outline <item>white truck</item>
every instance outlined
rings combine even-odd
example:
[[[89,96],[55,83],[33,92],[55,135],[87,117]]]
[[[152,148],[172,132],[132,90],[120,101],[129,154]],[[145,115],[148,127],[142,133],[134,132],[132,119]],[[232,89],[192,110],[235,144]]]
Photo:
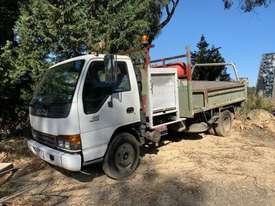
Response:
[[[30,106],[30,121],[32,129],[32,136],[28,141],[28,147],[36,155],[50,164],[72,171],[81,171],[82,167],[96,162],[103,161],[103,170],[111,178],[120,179],[131,175],[138,166],[140,159],[140,147],[148,141],[159,142],[161,136],[169,130],[181,132],[203,132],[213,128],[217,135],[226,136],[230,131],[232,124],[234,108],[239,107],[246,98],[246,84],[237,80],[229,83],[215,82],[199,82],[193,84],[191,76],[191,65],[186,67],[175,64],[166,64],[164,59],[148,65],[146,72],[147,78],[146,84],[147,96],[142,96],[140,77],[137,73],[131,60],[128,56],[120,55],[100,55],[96,54],[76,57],[59,63],[51,67],[42,78],[35,91]]]

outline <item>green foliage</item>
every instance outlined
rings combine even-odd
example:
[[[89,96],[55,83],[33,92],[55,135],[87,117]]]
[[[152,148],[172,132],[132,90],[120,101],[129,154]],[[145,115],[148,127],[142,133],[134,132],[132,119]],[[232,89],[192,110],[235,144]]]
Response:
[[[16,20],[17,20],[19,13],[19,0],[0,0],[0,20],[1,18],[0,25],[0,48],[5,45],[6,41],[8,40],[14,42],[13,28]]]
[[[94,0],[80,0],[76,1],[70,0],[66,1],[54,0],[45,1],[31,0],[29,4],[24,6],[21,10],[21,15],[16,27],[17,33],[20,39],[19,42],[21,47],[25,47],[26,51],[31,49],[38,52],[37,56],[40,56],[40,60],[44,61],[48,58],[51,61],[58,61],[82,54],[88,51],[104,51],[115,52],[133,47],[137,47],[139,43],[141,34],[148,33],[154,38],[158,34],[157,26],[159,23],[162,5],[160,2],[152,0],[142,1],[135,1],[131,0],[126,2],[119,0],[104,1]],[[106,44],[106,48],[101,49],[99,45],[103,40]]]
[[[219,51],[220,48],[217,48],[213,46],[209,48],[209,43],[208,43],[205,38],[203,34],[198,44],[197,45],[198,51],[192,52],[192,64],[205,63],[219,63],[226,62]],[[226,70],[224,66],[219,66],[215,67],[198,67],[194,70],[192,78],[195,80],[208,80],[212,81],[217,79],[224,80],[229,80],[229,76],[226,72]]]
[[[249,88],[248,89],[248,94],[247,101],[245,105],[242,110],[243,111],[241,112],[246,114],[250,111],[254,109],[262,109],[266,110],[270,112],[274,112],[275,110],[275,102],[270,99],[265,97],[259,96],[256,95],[256,91],[255,87],[251,87]]]
[[[103,51],[115,52],[133,47],[138,47],[141,34],[147,32],[151,34],[153,39],[159,31],[156,29],[160,19],[161,3],[153,0],[141,1],[132,0],[127,2],[119,0],[106,1],[98,0],[80,0],[76,1],[70,0],[65,1],[59,0],[40,1],[36,0],[30,0],[29,3],[21,8],[21,14],[16,25],[16,31],[19,41],[19,45],[16,49],[17,56],[15,60],[17,69],[13,75],[16,80],[29,72],[33,80],[36,81],[41,73],[47,68],[49,63],[52,63],[83,54],[92,51],[100,51],[99,43],[103,41],[107,43]]]
[[[161,29],[159,26],[163,7],[171,1],[159,0],[131,0],[127,1],[117,0],[28,0],[26,4],[21,4],[20,14],[14,26],[14,22],[18,15],[14,15],[9,25],[9,34],[12,32],[11,28],[14,28],[16,44],[11,41],[5,41],[14,39],[12,35],[2,41],[7,43],[2,49],[0,53],[0,101],[1,105],[0,118],[6,120],[10,118],[16,119],[19,112],[26,111],[32,95],[35,84],[50,65],[63,60],[69,58],[94,51],[114,53],[132,48],[140,47],[140,40],[142,34],[146,33],[150,35],[152,41],[157,35]],[[106,44],[105,48],[99,47],[102,42]],[[14,2],[18,5],[18,1],[12,0]],[[5,17],[1,12],[0,17]],[[4,15],[13,15],[12,13]]]
[[[223,0],[225,7],[226,8],[230,8],[232,6],[235,1],[239,3],[241,7],[242,10],[246,12],[250,12],[251,11],[257,7],[263,6],[267,7],[270,3],[274,2],[274,0]]]

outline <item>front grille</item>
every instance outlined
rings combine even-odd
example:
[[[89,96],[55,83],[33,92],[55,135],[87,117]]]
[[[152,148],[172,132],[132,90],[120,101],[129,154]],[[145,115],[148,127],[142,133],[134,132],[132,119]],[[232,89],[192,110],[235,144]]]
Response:
[[[40,143],[48,146],[53,147],[55,148],[57,144],[57,137],[53,135],[46,134],[35,130],[32,130],[32,133],[33,139]]]

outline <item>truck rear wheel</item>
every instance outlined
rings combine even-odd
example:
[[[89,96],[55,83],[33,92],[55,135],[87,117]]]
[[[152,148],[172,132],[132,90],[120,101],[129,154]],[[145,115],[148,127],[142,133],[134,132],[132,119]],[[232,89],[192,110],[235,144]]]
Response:
[[[121,179],[125,178],[129,176],[135,171],[139,164],[140,160],[140,149],[139,144],[135,137],[132,135],[128,133],[119,133],[121,134],[116,135],[110,144],[106,154],[104,158],[103,167],[103,169],[106,175],[114,179]]]
[[[216,133],[218,136],[222,136],[224,137],[229,136],[232,128],[233,122],[233,115],[230,111],[226,110],[222,112],[221,113],[219,119],[217,121],[217,126],[214,128]]]

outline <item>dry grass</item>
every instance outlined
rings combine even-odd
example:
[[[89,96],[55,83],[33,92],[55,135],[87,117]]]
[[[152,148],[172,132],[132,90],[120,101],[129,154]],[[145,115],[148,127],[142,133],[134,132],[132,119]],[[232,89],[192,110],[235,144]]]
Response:
[[[275,110],[275,101],[265,97],[257,96],[256,93],[255,88],[248,88],[248,92],[247,101],[244,107],[238,111],[237,112],[237,117],[244,118],[245,118],[248,113],[252,110],[257,109],[261,109],[265,110],[269,112],[274,112]]]
[[[25,139],[21,137],[17,137],[15,138],[10,138],[5,140],[1,140],[0,143],[0,160],[1,162],[8,161],[12,161],[29,158],[31,155],[27,147],[27,145]]]

